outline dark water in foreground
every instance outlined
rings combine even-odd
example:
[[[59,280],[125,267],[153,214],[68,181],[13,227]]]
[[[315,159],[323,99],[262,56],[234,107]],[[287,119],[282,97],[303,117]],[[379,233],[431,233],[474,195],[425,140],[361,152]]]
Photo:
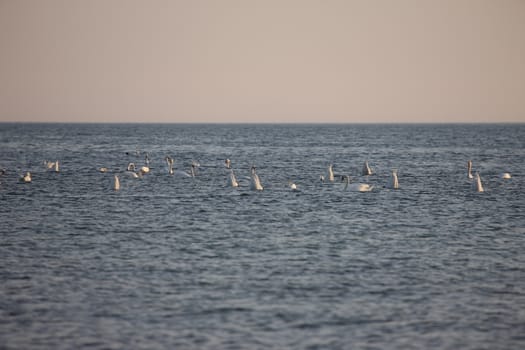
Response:
[[[523,349],[525,345],[525,125],[331,125],[327,126],[181,125],[128,125],[0,124],[0,167],[8,170],[0,179],[0,349],[308,349]],[[351,174],[354,180],[376,185],[371,193],[343,192],[343,183],[323,184],[318,180],[332,161],[336,174]],[[141,179],[124,178],[123,173],[129,161],[142,165],[145,157],[134,155],[136,150],[149,152],[152,171]],[[173,155],[176,169],[187,169],[193,159],[201,164],[195,179],[168,176],[164,156]],[[466,161],[471,158],[485,185],[485,193],[475,193],[466,175]],[[228,188],[223,160],[229,157],[241,183],[240,189]],[[254,163],[265,188],[262,192],[250,191],[247,178]],[[384,189],[391,168],[399,168],[400,190]],[[358,176],[366,158],[377,174],[368,177]],[[43,160],[61,161],[61,173],[46,170]],[[18,184],[19,175],[31,170],[33,183]],[[113,173],[121,174],[121,191],[112,191]],[[286,183],[295,180],[300,191],[292,193]],[[509,181],[497,177],[503,170],[513,174]],[[101,166],[110,168],[107,174],[96,171]]]

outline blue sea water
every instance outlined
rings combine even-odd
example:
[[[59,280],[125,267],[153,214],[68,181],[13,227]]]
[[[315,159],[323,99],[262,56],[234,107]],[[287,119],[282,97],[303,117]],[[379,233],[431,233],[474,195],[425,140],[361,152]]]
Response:
[[[0,124],[0,188],[0,349],[514,349],[525,348],[525,124],[438,125],[280,125],[76,124]],[[177,170],[188,170],[192,160],[201,164],[194,179],[169,176],[164,158],[171,154]],[[129,161],[143,166],[146,151],[151,159],[151,172],[138,180],[124,175]],[[371,193],[346,192],[338,175],[349,174],[353,181],[375,185]],[[469,158],[480,175],[486,192],[475,192],[465,170]],[[249,189],[250,166],[256,165],[265,190],[258,192]],[[224,159],[229,157],[241,187],[228,187]],[[392,190],[385,187],[392,168],[398,169],[400,189]],[[332,162],[337,182],[324,184],[318,179]],[[45,169],[44,160],[60,161],[60,173]],[[359,175],[366,159],[376,174],[369,176]],[[19,176],[30,170],[33,183],[19,184]],[[120,174],[121,190],[113,191],[113,174]],[[510,172],[513,178],[502,181],[499,173]],[[290,191],[288,181],[296,182],[299,191]]]

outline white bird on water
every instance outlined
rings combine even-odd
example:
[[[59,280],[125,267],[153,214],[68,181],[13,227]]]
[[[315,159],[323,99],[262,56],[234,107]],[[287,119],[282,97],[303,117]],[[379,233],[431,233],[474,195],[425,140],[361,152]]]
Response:
[[[47,161],[48,160],[44,161],[44,164],[48,170],[52,170],[52,168],[55,172],[59,172],[59,162],[57,159],[55,162]]]
[[[477,192],[484,192],[484,190],[479,173],[476,173],[475,186]]]
[[[143,174],[142,169],[137,172],[136,171],[135,164],[133,163],[129,163],[127,167],[127,171],[124,174],[133,178],[141,178]]]
[[[231,161],[228,157],[226,160],[225,158],[225,166],[227,169],[231,169]]]
[[[230,169],[229,179],[229,183],[231,187],[238,187],[239,185],[238,181],[237,180],[233,171],[233,169]]]
[[[397,169],[393,169],[392,172],[389,182],[387,187],[391,189],[398,189],[399,187],[397,172]]]
[[[173,173],[174,176],[178,176],[194,178],[195,176],[195,168],[196,166],[193,162],[190,167],[190,171],[189,173],[185,171],[181,170],[175,170]]]
[[[25,183],[31,183],[32,181],[31,173],[27,171],[25,175],[20,177],[20,182]]]
[[[503,172],[505,173],[500,174],[500,178],[503,179],[511,179],[511,174],[507,172]]]
[[[173,169],[174,159],[172,157],[168,156],[166,156],[165,160],[166,160],[168,167],[168,173],[171,175],[175,174],[174,173]]]
[[[365,160],[362,171],[362,175],[366,176],[374,174],[373,173],[371,169],[372,168],[370,168],[367,160]]]
[[[472,161],[470,160],[468,160],[467,165],[467,175],[468,179],[472,179],[474,178],[472,174]]]
[[[333,164],[330,164],[327,169],[327,178],[329,182],[334,182],[335,178],[334,180]],[[321,181],[325,182],[325,179],[322,175],[321,177]]]
[[[115,174],[114,177],[114,185],[113,187],[115,191],[121,190],[120,189],[120,183],[118,175]]]
[[[297,186],[294,182],[290,181],[288,183],[289,188],[293,191],[297,191]]]
[[[256,168],[257,167],[253,166],[251,168],[251,177],[250,188],[253,190],[261,191],[264,189],[262,185],[259,177],[256,173]]]
[[[344,190],[346,191],[347,189],[351,191],[362,192],[368,192],[372,190],[374,188],[371,185],[362,183],[350,183],[350,177],[347,175],[343,175],[344,181],[345,181],[345,185]]]

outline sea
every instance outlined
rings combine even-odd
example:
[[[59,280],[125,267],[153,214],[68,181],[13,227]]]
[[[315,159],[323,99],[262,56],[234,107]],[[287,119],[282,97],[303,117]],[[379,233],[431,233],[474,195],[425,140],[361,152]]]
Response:
[[[525,349],[525,124],[64,124],[0,123],[0,349]],[[485,192],[479,192],[467,175],[467,161],[472,160],[472,175],[479,174]],[[256,192],[250,188],[251,166],[255,167],[264,189]],[[126,169],[132,161],[138,168],[148,165],[150,171],[137,179]],[[224,159],[229,159],[240,187],[231,187]],[[350,191],[354,182],[374,186],[370,192]],[[398,173],[399,189],[387,187],[393,169]],[[335,182],[326,181],[327,167],[333,164]],[[174,175],[168,174],[167,156],[174,158]],[[19,181],[27,171],[33,176],[30,184]],[[374,174],[361,175],[366,160]],[[177,176],[183,171],[188,174],[193,163],[196,176]],[[59,173],[45,163],[59,161]],[[114,190],[115,174],[119,177],[120,190]],[[349,175],[350,186],[345,190],[344,176]],[[501,173],[510,173],[511,179],[502,179]]]

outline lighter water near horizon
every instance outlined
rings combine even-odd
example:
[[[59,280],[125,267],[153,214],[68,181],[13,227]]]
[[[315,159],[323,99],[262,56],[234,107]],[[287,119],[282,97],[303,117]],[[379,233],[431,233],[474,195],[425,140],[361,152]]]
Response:
[[[0,178],[0,349],[248,349],[521,349],[525,347],[525,229],[523,190],[525,183],[525,124],[434,125],[264,125],[88,124],[0,124],[0,167],[7,170]],[[349,174],[353,181],[375,185],[370,193],[343,191],[344,183],[321,183],[319,178],[333,162],[336,175]],[[175,169],[188,170],[192,160],[201,163],[195,179],[169,176],[164,158],[170,154],[175,160]],[[149,152],[151,173],[138,180],[123,176],[129,161],[143,166],[145,152]],[[470,158],[481,177],[486,192],[476,193],[467,177],[466,164]],[[256,165],[265,190],[257,193],[249,189],[250,166]],[[230,158],[241,188],[228,187],[224,158]],[[384,188],[392,168],[399,169],[399,190]],[[47,170],[42,161],[60,161],[60,173]],[[365,159],[376,173],[372,176],[359,176]],[[29,184],[18,183],[19,176],[30,170],[34,180]],[[121,190],[112,190],[113,174],[121,175]],[[294,181],[300,191],[290,191],[287,181]],[[512,178],[504,181],[498,174],[510,171]],[[108,173],[98,172],[99,167],[108,167]]]

